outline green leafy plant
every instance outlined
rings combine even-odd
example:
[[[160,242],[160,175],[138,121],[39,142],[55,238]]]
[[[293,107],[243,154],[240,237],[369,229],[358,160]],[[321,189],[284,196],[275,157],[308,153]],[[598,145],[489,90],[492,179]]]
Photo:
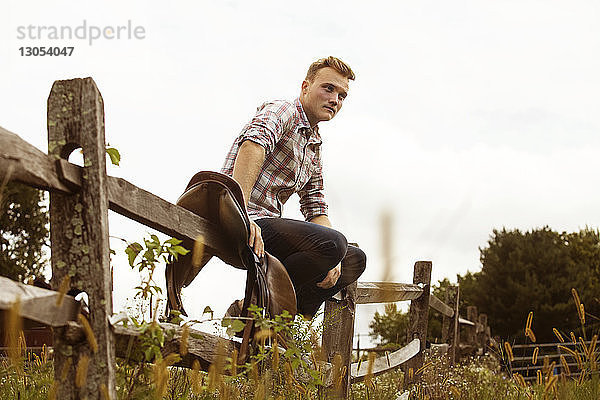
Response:
[[[163,357],[162,350],[166,339],[172,338],[173,332],[166,331],[156,322],[156,312],[152,321],[139,320],[131,316],[125,324],[131,323],[139,333],[136,346],[131,346],[131,353],[118,365],[120,371],[124,376],[118,388],[120,398],[125,399],[147,398],[151,391],[147,385],[140,385],[140,380],[155,383],[152,390],[159,394],[164,392],[168,378],[167,367],[177,361],[172,355],[169,359]],[[143,238],[143,244],[136,242],[129,243],[125,251],[130,266],[137,269],[141,276],[141,283],[135,288],[137,292],[135,296],[145,301],[151,295],[158,297],[162,294],[162,290],[153,279],[154,273],[159,262],[167,262],[170,257],[177,259],[178,255],[186,255],[189,251],[180,246],[181,240],[170,238],[162,243],[156,234],[151,234],[149,238]],[[149,363],[155,363],[152,368]]]
[[[140,296],[145,300],[150,294],[161,295],[162,289],[152,280],[158,261],[168,262],[170,256],[176,258],[180,255],[185,255],[190,251],[179,245],[182,241],[174,238],[169,239],[162,243],[156,234],[152,234],[149,239],[143,239],[144,246],[137,242],[130,243],[125,250],[129,261],[129,265],[133,268],[137,267],[139,272],[142,276],[142,281],[140,285],[136,287]]]
[[[109,143],[106,148],[106,152],[109,157],[112,164],[116,166],[119,166],[121,158],[120,152],[115,148],[113,147],[107,147],[111,145]]]

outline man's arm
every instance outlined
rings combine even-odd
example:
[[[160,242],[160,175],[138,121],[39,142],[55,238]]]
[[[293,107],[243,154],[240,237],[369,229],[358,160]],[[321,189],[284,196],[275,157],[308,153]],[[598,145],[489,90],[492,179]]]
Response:
[[[233,173],[233,179],[237,181],[241,188],[244,196],[245,205],[247,206],[249,201],[251,192],[261,170],[265,159],[265,149],[260,145],[249,140],[245,140],[241,145],[234,164]]]
[[[234,164],[233,175],[233,179],[237,181],[241,188],[243,193],[245,205],[247,206],[249,201],[252,189],[262,168],[265,158],[265,149],[260,145],[249,140],[245,140],[241,145]],[[257,256],[262,257],[264,254],[264,245],[261,234],[260,227],[252,221],[250,221],[250,233],[249,244],[254,250]]]

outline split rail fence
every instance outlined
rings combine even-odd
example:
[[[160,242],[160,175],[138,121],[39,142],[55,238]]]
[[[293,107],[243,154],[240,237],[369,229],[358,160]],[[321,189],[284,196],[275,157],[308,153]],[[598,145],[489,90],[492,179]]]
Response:
[[[132,184],[124,179],[107,176],[106,165],[103,100],[93,80],[86,78],[54,82],[49,96],[47,117],[48,137],[48,154],[44,153],[14,134],[0,127],[0,181],[14,180],[50,192],[50,207],[52,287],[56,289],[66,279],[71,287],[86,292],[89,300],[89,322],[97,343],[97,348],[90,349],[78,319],[81,304],[67,295],[61,302],[57,302],[58,292],[22,284],[0,277],[0,310],[6,311],[19,299],[21,316],[27,320],[53,328],[54,369],[58,387],[57,398],[68,400],[80,398],[97,399],[107,395],[115,400],[115,357],[130,354],[128,348],[140,333],[113,322],[112,294],[113,286],[109,263],[108,209],[170,236],[194,240],[202,235],[205,247],[212,250],[223,243],[214,226],[204,219]],[[459,351],[459,322],[470,327],[467,334],[475,344],[477,335],[485,337],[486,320],[465,320],[458,316],[459,288],[450,287],[448,305],[430,294],[432,262],[420,261],[415,264],[413,284],[374,282],[358,282],[345,289],[341,302],[326,301],[325,318],[330,322],[323,335],[323,345],[330,362],[336,353],[341,355],[346,367],[341,390],[335,397],[346,398],[351,383],[363,380],[367,372],[367,363],[351,363],[352,346],[356,304],[410,301],[409,344],[400,350],[376,359],[372,369],[375,375],[401,366],[407,371],[416,371],[422,366],[427,334],[427,317],[430,307],[443,314],[444,339],[450,344],[448,354],[451,363],[455,361]],[[190,368],[196,359],[206,371],[216,356],[217,342],[224,339],[195,330],[188,340],[188,352],[177,365]],[[165,354],[178,352],[182,329],[174,324],[160,324],[171,338],[162,350]],[[84,386],[79,388],[75,383],[77,362],[84,356],[89,357],[88,377]],[[70,152],[82,148],[84,167],[67,162]],[[229,354],[238,345],[233,341],[227,341],[224,350]]]

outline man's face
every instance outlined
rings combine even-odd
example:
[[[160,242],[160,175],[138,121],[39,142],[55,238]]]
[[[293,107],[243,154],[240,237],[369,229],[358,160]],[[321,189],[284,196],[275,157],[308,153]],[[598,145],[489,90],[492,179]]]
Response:
[[[319,121],[327,121],[333,118],[341,108],[349,89],[348,83],[348,79],[331,67],[327,67],[318,70],[312,81],[303,81],[300,99],[311,126],[313,128]]]

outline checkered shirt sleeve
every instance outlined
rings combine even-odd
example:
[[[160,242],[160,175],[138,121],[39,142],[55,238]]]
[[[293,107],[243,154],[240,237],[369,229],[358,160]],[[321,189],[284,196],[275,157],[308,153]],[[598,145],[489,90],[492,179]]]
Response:
[[[325,200],[324,192],[324,187],[322,171],[322,163],[320,150],[319,149],[316,159],[316,167],[314,173],[304,187],[298,191],[298,193],[300,200],[300,209],[306,221],[310,221],[311,219],[320,215],[328,215],[328,206]]]
[[[267,154],[272,153],[276,144],[280,139],[284,128],[285,122],[293,118],[293,111],[289,104],[281,102],[272,102],[261,105],[253,118],[243,131],[241,141],[246,140],[250,140],[260,145],[265,148]]]

